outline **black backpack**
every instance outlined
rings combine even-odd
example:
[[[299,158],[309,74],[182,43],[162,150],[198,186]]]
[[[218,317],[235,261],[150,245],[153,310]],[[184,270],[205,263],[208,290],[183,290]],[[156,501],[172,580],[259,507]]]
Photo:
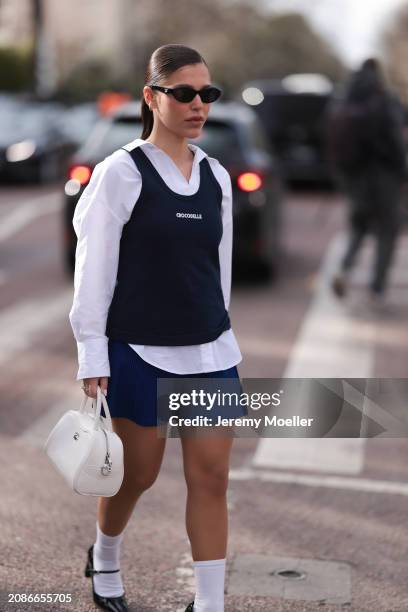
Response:
[[[328,135],[329,153],[332,163],[342,172],[346,174],[353,174],[368,166],[373,162],[389,167],[398,174],[404,174],[406,167],[406,151],[403,139],[402,124],[399,115],[399,109],[393,99],[387,96],[376,96],[364,101],[355,102],[344,101],[332,108],[329,114],[329,128]]]
[[[357,172],[367,163],[368,149],[368,138],[369,126],[367,126],[367,119],[366,110],[362,104],[357,104],[349,102],[344,102],[339,104],[331,110],[328,120],[328,133],[329,155],[332,163],[342,172],[347,174]]]

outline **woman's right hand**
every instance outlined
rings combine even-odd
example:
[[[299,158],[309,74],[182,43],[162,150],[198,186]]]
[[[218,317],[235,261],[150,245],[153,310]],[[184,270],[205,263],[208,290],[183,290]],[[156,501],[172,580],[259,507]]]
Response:
[[[83,381],[84,393],[89,397],[96,399],[97,397],[97,386],[99,385],[103,394],[104,393],[105,397],[107,393],[108,383],[109,377],[95,377],[93,378],[84,378]]]

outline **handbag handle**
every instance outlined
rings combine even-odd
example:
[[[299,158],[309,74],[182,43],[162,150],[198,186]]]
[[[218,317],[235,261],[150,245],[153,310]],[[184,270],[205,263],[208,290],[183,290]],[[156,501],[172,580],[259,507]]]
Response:
[[[97,385],[97,397],[95,414],[94,425],[94,430],[96,430],[99,422],[101,410],[102,403],[103,403],[106,419],[107,427],[109,431],[113,431],[111,417],[106,398],[104,394],[103,394],[99,385]],[[85,395],[82,402],[79,412],[84,413],[85,409],[89,396]],[[90,398],[92,399],[92,408],[94,408],[94,398]]]

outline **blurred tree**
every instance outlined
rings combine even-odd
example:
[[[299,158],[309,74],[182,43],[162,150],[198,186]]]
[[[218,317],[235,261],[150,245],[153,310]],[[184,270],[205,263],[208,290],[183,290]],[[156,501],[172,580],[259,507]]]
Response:
[[[89,101],[93,100],[101,93],[106,90],[117,91],[129,91],[128,83],[117,79],[112,72],[108,61],[101,58],[84,62],[73,69],[69,75],[60,86],[58,90],[57,98],[66,102],[72,103],[82,101]]]
[[[33,46],[15,47],[10,47],[2,46],[0,49],[0,89],[7,91],[20,91],[32,88],[32,68]]]
[[[396,89],[405,105],[408,105],[408,74],[407,70],[408,48],[408,3],[397,12],[395,17],[389,28],[384,32],[383,39],[383,47],[386,70],[391,86]]]
[[[314,31],[303,16],[295,13],[276,16],[268,16],[254,15],[253,10],[249,5],[242,4],[239,13],[231,11],[229,16],[228,37],[224,38],[223,45],[212,58],[212,64],[220,74],[227,74],[231,85],[236,89],[244,80],[262,78],[281,78],[293,72],[315,72],[323,74],[334,81],[342,79],[346,73],[344,67],[326,41]]]
[[[262,11],[260,3],[242,0],[232,3],[221,0],[169,0],[137,0],[140,27],[133,43],[133,58],[132,74],[137,76],[139,92],[144,84],[144,70],[151,52],[161,45],[175,42],[191,46],[200,51],[211,68],[212,80],[223,85],[226,95],[238,90],[244,81],[259,78],[280,78],[292,72],[319,72],[336,81],[346,77],[345,68],[327,41],[311,28],[307,20],[300,14],[273,15]]]
[[[133,64],[131,68],[131,74],[137,81],[137,88],[140,93],[144,83],[144,72],[151,53],[158,47],[164,44],[175,43],[188,45],[198,49],[207,60],[210,48],[219,28],[223,28],[222,0],[195,0],[193,4],[188,0],[134,0],[137,5],[137,11],[136,30],[138,35],[133,37],[132,44]]]
[[[298,14],[274,15],[265,11],[260,0],[172,0],[128,0],[127,30],[123,33],[130,50],[125,56],[130,59],[127,73],[122,76],[120,86],[139,98],[143,89],[146,64],[152,52],[161,45],[171,43],[186,44],[200,51],[210,66],[212,79],[224,88],[224,100],[238,92],[244,81],[260,78],[280,78],[292,72],[319,72],[336,81],[345,77],[344,67],[327,41],[314,31],[305,18]],[[91,63],[76,66],[62,87],[66,94],[71,87],[81,98],[88,98],[112,84],[113,75],[109,73],[107,57]]]

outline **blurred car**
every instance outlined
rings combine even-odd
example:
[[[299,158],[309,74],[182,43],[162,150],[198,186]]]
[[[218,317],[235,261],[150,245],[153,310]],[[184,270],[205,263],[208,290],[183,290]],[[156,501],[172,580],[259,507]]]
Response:
[[[19,103],[20,99],[18,95],[13,93],[3,92],[0,91],[0,115],[4,112],[6,112],[14,106]]]
[[[280,249],[279,245],[281,205],[281,181],[277,173],[274,160],[255,113],[244,105],[233,102],[218,103],[213,106],[199,137],[189,141],[200,147],[211,157],[218,159],[231,175],[233,194],[233,213],[234,223],[233,264],[234,270],[268,279],[272,278],[277,268]],[[65,257],[69,271],[74,270],[76,243],[76,237],[72,224],[75,207],[90,178],[95,165],[123,145],[139,137],[142,131],[140,102],[134,101],[122,106],[110,116],[99,120],[88,139],[72,158],[65,187],[64,221],[65,225]]]
[[[100,115],[97,106],[94,102],[85,102],[66,108],[64,113],[62,114],[58,123],[59,130],[64,136],[67,141],[74,144],[76,148],[82,146],[88,137]]]
[[[16,99],[13,104],[3,105],[0,115],[0,180],[16,182],[34,182],[45,183],[63,178],[67,160],[76,148],[74,143],[69,142],[64,136],[59,128],[61,116],[64,112],[63,106],[55,103],[33,102]]]
[[[332,95],[333,84],[321,75],[291,75],[281,80],[257,80],[246,83],[242,89],[242,97],[257,113],[264,126],[272,148],[279,160],[283,178],[290,183],[324,183],[331,184],[333,179],[327,156],[325,133],[326,111]]]

